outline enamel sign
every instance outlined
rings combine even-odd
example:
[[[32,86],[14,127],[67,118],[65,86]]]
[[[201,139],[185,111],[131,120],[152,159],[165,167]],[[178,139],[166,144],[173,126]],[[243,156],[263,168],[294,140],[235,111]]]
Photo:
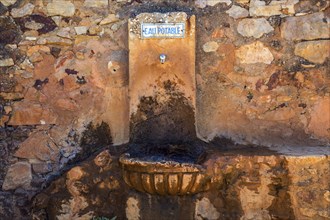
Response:
[[[150,38],[184,38],[185,30],[185,24],[183,23],[142,23],[141,26],[141,38],[147,39]]]

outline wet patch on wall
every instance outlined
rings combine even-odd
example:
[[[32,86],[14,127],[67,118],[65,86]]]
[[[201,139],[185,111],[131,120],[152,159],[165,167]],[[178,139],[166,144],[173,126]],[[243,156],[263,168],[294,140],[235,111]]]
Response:
[[[240,179],[243,174],[240,170],[234,169],[233,171],[225,174],[223,178],[223,184],[219,186],[218,199],[217,198],[219,204],[217,204],[219,208],[220,214],[225,220],[238,219],[242,216],[243,212],[242,207],[242,205],[240,201],[239,194],[237,191],[237,183],[240,182]]]
[[[110,128],[108,124],[104,122],[100,122],[102,123],[94,125],[91,123],[88,124],[85,131],[83,132],[80,140],[80,144],[81,150],[77,155],[70,163],[76,163],[77,161],[81,161],[85,159],[94,153],[103,148],[112,144],[112,140]]]
[[[290,196],[289,191],[289,186],[292,184],[289,177],[288,172],[289,172],[286,159],[282,161],[278,161],[277,166],[276,166],[272,168],[272,172],[274,173],[274,177],[272,177],[272,183],[269,185],[270,195],[274,196],[274,198],[271,205],[268,209],[270,215],[275,219],[279,219],[288,220],[295,219]]]
[[[272,150],[268,147],[263,146],[251,145],[243,145],[235,143],[233,140],[225,137],[215,137],[208,145],[208,147],[212,150],[217,150],[221,152],[221,154],[226,155],[238,154],[243,155],[256,155],[265,156],[274,155],[278,155],[277,151]]]
[[[138,195],[140,199],[141,219],[152,219],[156,216],[159,216],[156,218],[160,220],[177,219],[193,219],[194,209],[195,209],[194,202],[195,196],[184,196],[180,197],[166,196],[147,196],[149,195],[139,193]],[[180,206],[180,209],[176,208]]]
[[[3,16],[4,17],[0,17],[0,44],[7,44],[18,43],[21,39],[21,31],[14,21],[11,17]]]
[[[90,219],[110,219],[114,218],[121,219],[125,219],[125,202],[127,197],[125,185],[121,176],[117,158],[114,154],[110,153],[114,151],[112,149],[102,151],[102,152],[84,162],[72,168],[64,175],[54,182],[44,191],[34,198],[33,214],[42,219],[55,219],[59,218],[72,219],[80,217]]]
[[[169,81],[165,81],[162,87],[166,90],[167,100],[164,102],[158,102],[163,97],[142,97],[136,113],[131,116],[130,141],[131,143],[168,144],[177,144],[194,141],[196,139],[195,122],[195,116],[194,109],[190,106],[187,98],[183,96],[183,94],[175,90],[175,84]]]
[[[45,34],[49,32],[54,30],[57,26],[55,22],[50,18],[48,17],[35,14],[36,15],[32,15],[25,17],[16,19],[16,21],[20,26],[22,31],[33,30],[37,30],[39,34]]]
[[[173,161],[181,163],[187,163],[202,164],[205,160],[207,155],[205,149],[205,143],[200,142],[191,142],[180,144],[131,144],[129,148],[130,157],[134,158],[138,158],[145,161],[150,161],[154,162],[161,161]]]

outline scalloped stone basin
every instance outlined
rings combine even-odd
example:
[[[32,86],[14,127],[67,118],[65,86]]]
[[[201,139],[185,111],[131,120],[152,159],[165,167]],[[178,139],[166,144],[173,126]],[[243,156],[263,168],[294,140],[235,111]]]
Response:
[[[131,187],[141,192],[145,192],[150,194],[167,195],[180,195],[195,194],[207,190],[210,182],[210,178],[206,173],[205,169],[199,165],[190,163],[181,163],[173,161],[160,162],[152,161],[147,161],[137,158],[131,158],[129,154],[125,154],[120,157],[119,161],[123,169],[123,176],[126,183]]]

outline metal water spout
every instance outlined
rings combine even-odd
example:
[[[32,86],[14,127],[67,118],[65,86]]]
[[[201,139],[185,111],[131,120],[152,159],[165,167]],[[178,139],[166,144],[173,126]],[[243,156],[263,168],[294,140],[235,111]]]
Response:
[[[159,59],[160,57],[160,61],[163,65],[165,63],[167,56],[164,54],[160,54]]]

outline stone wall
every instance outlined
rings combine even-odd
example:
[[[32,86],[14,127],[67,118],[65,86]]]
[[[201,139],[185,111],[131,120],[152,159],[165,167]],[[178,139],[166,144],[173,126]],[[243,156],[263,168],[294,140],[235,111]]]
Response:
[[[198,96],[198,122],[197,126],[201,139],[210,140],[217,136],[224,136],[242,143],[251,143],[265,145],[313,145],[312,140],[316,139],[325,143],[329,143],[329,76],[327,72],[329,65],[329,23],[328,11],[320,12],[310,5],[312,1],[277,1],[265,3],[264,1],[250,1],[250,3],[239,3],[246,8],[234,5],[222,15],[205,13],[199,19],[199,48],[197,60],[199,65],[197,79],[199,89]],[[326,2],[318,8],[322,10],[327,8]],[[303,9],[299,5],[306,5]]]
[[[204,164],[211,178],[211,183],[208,191],[196,195],[180,196],[166,196],[150,195],[130,189],[124,182],[118,166],[118,157],[114,154],[110,154],[111,149],[102,152],[98,155],[73,168],[60,178],[53,182],[50,187],[35,197],[33,213],[37,219],[42,219],[46,215],[51,219],[86,219],[107,217],[107,219],[150,220],[156,218],[162,220],[172,219],[193,220],[201,220],[205,219],[212,220],[269,220],[273,219],[290,220],[307,220],[312,219],[325,220],[330,218],[330,193],[328,184],[330,180],[329,157],[309,154],[305,151],[303,156],[294,150],[290,153],[282,151],[277,151],[278,155],[273,151],[262,149],[252,154],[248,151],[241,151],[239,156],[234,150],[226,152],[215,150]],[[318,150],[320,154],[325,152]]]
[[[29,219],[31,198],[74,163],[83,160],[108,144],[120,145],[127,142],[129,138],[127,19],[143,12],[155,12],[182,11],[196,15],[196,75],[197,87],[196,116],[198,136],[207,142],[217,138],[229,138],[238,143],[262,145],[273,147],[282,146],[323,146],[326,150],[330,143],[329,50],[329,2],[325,0],[283,0],[279,1],[243,0],[185,0],[179,1],[109,0],[0,0],[0,186],[0,218]]]

